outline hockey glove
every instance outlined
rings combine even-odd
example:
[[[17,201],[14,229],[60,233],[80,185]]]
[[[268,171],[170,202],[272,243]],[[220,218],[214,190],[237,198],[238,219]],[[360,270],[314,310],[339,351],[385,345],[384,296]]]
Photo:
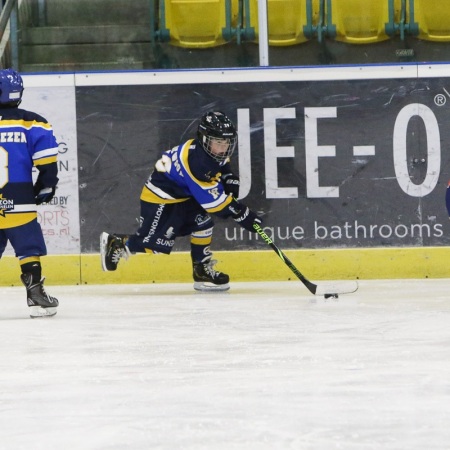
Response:
[[[57,187],[49,187],[47,188],[41,188],[37,193],[36,190],[38,189],[35,189],[35,199],[36,205],[39,205],[43,203],[47,203],[52,200],[55,194],[56,188]]]
[[[254,228],[253,229],[253,224],[256,223],[261,226],[263,220],[255,213],[246,206],[241,204],[241,210],[233,215],[234,220],[245,229],[251,232],[256,232]]]
[[[221,178],[224,188],[226,194],[230,194],[234,196],[233,197],[237,199],[239,195],[239,191],[240,183],[239,177],[230,172],[225,174],[221,176]]]

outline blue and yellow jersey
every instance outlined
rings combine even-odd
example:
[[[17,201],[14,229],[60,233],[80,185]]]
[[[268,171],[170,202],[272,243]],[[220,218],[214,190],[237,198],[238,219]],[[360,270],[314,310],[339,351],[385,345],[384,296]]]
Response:
[[[37,217],[32,174],[33,166],[39,170],[38,180],[43,187],[55,187],[58,181],[57,174],[57,162],[58,146],[51,125],[42,117],[32,112],[17,108],[1,108],[0,113],[0,229],[15,227],[29,222]]]
[[[209,213],[215,213],[219,215],[229,215],[227,207],[233,200],[232,196],[225,193],[222,183],[220,179],[221,174],[229,171],[229,165],[228,161],[221,163],[208,156],[197,140],[190,140],[165,152],[155,165],[155,169],[147,181],[142,191],[141,200],[146,202],[159,204],[178,203],[193,198]]]

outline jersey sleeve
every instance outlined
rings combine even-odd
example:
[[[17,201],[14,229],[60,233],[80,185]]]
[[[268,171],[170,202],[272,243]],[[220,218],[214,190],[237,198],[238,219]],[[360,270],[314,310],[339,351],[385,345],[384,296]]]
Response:
[[[47,123],[44,119],[39,116],[38,115],[36,120],[34,120],[31,147],[33,163],[39,172],[37,183],[40,189],[47,187],[55,187],[58,182],[58,169],[57,164],[58,146],[51,125]]]

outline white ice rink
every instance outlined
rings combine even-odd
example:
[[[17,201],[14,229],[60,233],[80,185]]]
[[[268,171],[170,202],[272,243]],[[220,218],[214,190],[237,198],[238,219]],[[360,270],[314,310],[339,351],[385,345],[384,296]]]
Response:
[[[328,301],[312,296],[300,282],[270,283],[234,283],[229,293],[209,295],[195,293],[190,285],[48,286],[49,293],[59,298],[61,305],[55,318],[30,320],[23,287],[0,287],[0,450],[235,450],[239,449],[350,450],[437,450],[450,449],[450,280],[441,280],[361,281],[359,292]]]

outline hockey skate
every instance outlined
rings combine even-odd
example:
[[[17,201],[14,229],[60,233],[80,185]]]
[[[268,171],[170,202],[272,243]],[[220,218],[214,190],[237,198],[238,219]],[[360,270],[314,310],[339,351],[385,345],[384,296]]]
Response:
[[[45,278],[42,278],[40,282],[33,284],[32,277],[30,273],[21,274],[21,282],[25,285],[27,293],[27,303],[30,310],[30,317],[33,318],[54,316],[57,312],[57,308],[59,304],[58,300],[54,297],[49,296],[45,291],[43,284]]]
[[[120,260],[123,256],[126,260],[130,254],[128,247],[124,243],[124,235],[118,235],[110,234],[103,232],[100,237],[100,250],[102,267],[103,271],[115,271]]]
[[[194,289],[200,291],[224,291],[229,289],[229,276],[221,272],[215,270],[213,266],[218,262],[215,260],[210,260],[206,262],[193,263],[193,267]]]

